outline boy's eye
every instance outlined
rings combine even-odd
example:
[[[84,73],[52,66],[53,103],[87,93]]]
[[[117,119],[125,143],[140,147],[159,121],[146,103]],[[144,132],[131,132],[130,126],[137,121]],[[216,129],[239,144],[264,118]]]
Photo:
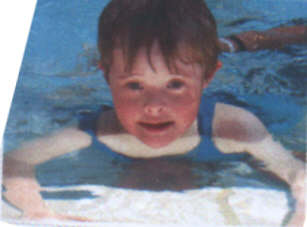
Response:
[[[128,82],[126,86],[130,89],[133,90],[142,90],[143,88],[140,83],[136,82],[129,82],[129,84]]]
[[[185,84],[184,83],[184,82],[177,80],[173,80],[175,81],[171,81],[167,86],[167,88],[174,89],[179,89],[183,88]]]

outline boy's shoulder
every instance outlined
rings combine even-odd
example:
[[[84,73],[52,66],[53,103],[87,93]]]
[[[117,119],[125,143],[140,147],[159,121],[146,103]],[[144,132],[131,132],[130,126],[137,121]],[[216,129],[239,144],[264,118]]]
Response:
[[[235,141],[241,143],[256,143],[259,141],[261,141],[269,135],[269,134],[262,122],[252,113],[247,110],[243,108],[228,104],[221,103],[216,103],[213,122],[213,137],[221,139],[225,139]]]

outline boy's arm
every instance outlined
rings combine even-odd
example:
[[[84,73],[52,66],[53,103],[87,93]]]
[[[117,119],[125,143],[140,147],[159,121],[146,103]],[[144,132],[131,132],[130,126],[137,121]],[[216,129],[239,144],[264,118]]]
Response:
[[[35,175],[35,166],[53,158],[88,146],[91,144],[91,137],[79,130],[74,128],[68,128],[44,138],[35,140],[24,145],[19,149],[5,154],[3,164],[3,183],[5,187],[4,195],[7,200],[15,206],[23,211],[23,215],[28,218],[41,218],[45,217],[54,218],[70,218],[68,217],[62,217],[53,213],[53,212],[48,209],[44,203],[40,194],[40,186],[36,180]]]
[[[243,109],[229,105],[223,104],[216,104],[215,115],[213,125],[213,131],[214,141],[217,147],[224,153],[243,152],[247,152],[263,162],[266,170],[268,170],[272,172],[289,184],[293,195],[296,200],[296,211],[289,224],[298,224],[294,226],[301,226],[304,221],[304,206],[305,202],[304,187],[304,182],[305,166],[303,162],[293,157],[290,151],[286,150],[281,144],[273,140],[273,139],[259,119],[251,113]]]

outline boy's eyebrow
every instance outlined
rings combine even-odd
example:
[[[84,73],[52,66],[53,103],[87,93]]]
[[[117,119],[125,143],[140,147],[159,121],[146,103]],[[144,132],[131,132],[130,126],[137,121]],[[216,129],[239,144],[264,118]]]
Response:
[[[136,74],[122,74],[117,76],[118,79],[125,79],[133,77],[142,77],[143,75],[139,73],[134,73]],[[170,76],[174,77],[178,77],[189,78],[190,76],[186,74],[182,73],[183,74],[167,74]]]
[[[120,79],[124,79],[132,77],[140,77],[143,75],[139,74],[123,74],[116,76]]]

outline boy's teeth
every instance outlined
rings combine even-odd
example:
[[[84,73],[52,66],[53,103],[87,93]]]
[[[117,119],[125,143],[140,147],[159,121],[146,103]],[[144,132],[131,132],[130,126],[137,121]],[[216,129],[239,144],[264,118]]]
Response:
[[[172,124],[172,122],[165,122],[161,123],[140,123],[142,126],[154,128],[161,128],[166,127]]]

